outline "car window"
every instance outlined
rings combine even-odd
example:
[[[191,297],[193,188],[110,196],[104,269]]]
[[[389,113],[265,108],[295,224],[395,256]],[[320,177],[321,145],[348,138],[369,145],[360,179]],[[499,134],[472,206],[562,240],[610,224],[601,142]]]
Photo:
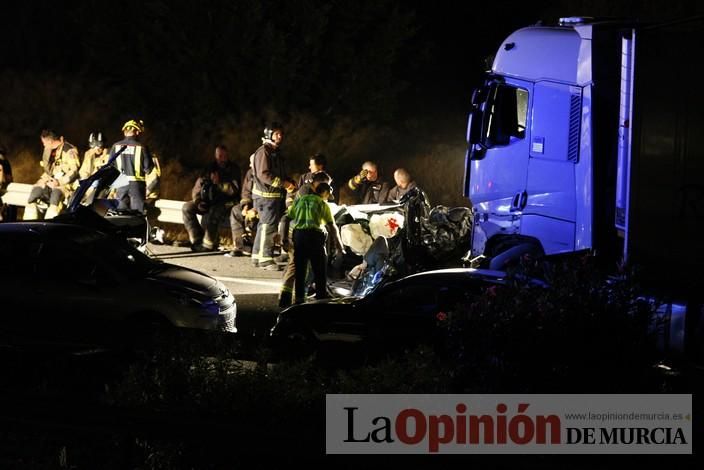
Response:
[[[53,241],[49,241],[42,244],[41,248],[34,260],[36,268],[36,275],[38,279],[75,280],[90,278],[96,273],[98,264],[97,260],[89,256],[75,247],[68,243],[60,243]]]

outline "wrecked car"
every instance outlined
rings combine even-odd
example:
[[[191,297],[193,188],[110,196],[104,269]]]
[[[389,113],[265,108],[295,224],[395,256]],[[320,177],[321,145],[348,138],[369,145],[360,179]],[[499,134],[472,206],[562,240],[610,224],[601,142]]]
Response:
[[[482,287],[505,284],[507,280],[505,272],[468,268],[456,268],[423,272],[411,275],[384,285],[378,284],[363,296],[351,296],[327,299],[294,305],[282,311],[270,333],[274,346],[287,353],[295,355],[315,352],[322,344],[361,343],[373,349],[384,351],[423,344],[444,344],[443,329],[449,312],[455,306],[480,292]]]
[[[390,206],[363,207],[364,211],[360,216],[359,206],[344,207],[336,213],[336,222],[341,228],[342,240],[351,253],[343,260],[333,260],[333,266],[338,269],[338,280],[333,281],[330,286],[332,291],[339,295],[364,296],[377,286],[410,274],[433,269],[462,266],[462,257],[468,250],[472,227],[471,209],[464,207],[448,208],[444,206],[430,207],[426,194],[420,188],[415,188],[405,195],[398,204]],[[344,278],[339,272],[344,270]]]

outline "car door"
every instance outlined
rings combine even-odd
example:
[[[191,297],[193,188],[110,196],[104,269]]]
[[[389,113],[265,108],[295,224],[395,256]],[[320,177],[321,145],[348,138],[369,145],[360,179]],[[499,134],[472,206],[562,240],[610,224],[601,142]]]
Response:
[[[436,326],[436,316],[438,312],[437,285],[425,282],[412,282],[410,283],[402,283],[387,290],[377,304],[375,310],[378,319],[375,323],[381,337],[391,345],[413,345],[426,340],[432,336]]]
[[[58,339],[86,342],[100,341],[114,326],[111,321],[119,304],[112,278],[105,270],[98,259],[66,240],[46,240],[34,260],[37,284],[36,294],[40,308],[39,316],[45,327],[50,329]]]
[[[0,270],[0,341],[13,343],[22,338],[35,335],[37,331],[43,328],[44,324],[36,321],[37,312],[41,312],[41,308],[37,293],[38,284],[36,280],[34,263],[32,263],[33,255],[39,248],[40,244],[35,237],[28,237],[21,233],[13,233],[3,232],[0,236],[0,259],[2,263]]]

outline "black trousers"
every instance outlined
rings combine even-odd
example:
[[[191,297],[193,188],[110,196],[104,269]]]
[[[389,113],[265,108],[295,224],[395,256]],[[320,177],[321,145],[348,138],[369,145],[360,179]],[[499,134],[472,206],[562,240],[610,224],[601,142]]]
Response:
[[[128,185],[118,188],[116,192],[116,196],[119,202],[118,207],[119,210],[131,209],[143,213],[146,196],[146,183],[143,181],[130,181]]]
[[[298,229],[293,231],[295,275],[295,302],[299,303],[305,301],[306,270],[309,262],[310,262],[314,277],[316,290],[316,298],[321,299],[327,297],[326,280],[327,282],[326,270],[327,258],[325,248],[325,235],[322,231],[311,229]]]

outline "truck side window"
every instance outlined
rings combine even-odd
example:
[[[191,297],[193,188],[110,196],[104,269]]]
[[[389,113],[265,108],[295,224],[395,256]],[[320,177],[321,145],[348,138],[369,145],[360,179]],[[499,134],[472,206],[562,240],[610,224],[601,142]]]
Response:
[[[487,122],[485,139],[487,148],[509,145],[511,136],[522,140],[525,136],[528,102],[528,94],[526,90],[503,84],[499,84],[492,88],[489,104],[489,111],[486,115]]]

